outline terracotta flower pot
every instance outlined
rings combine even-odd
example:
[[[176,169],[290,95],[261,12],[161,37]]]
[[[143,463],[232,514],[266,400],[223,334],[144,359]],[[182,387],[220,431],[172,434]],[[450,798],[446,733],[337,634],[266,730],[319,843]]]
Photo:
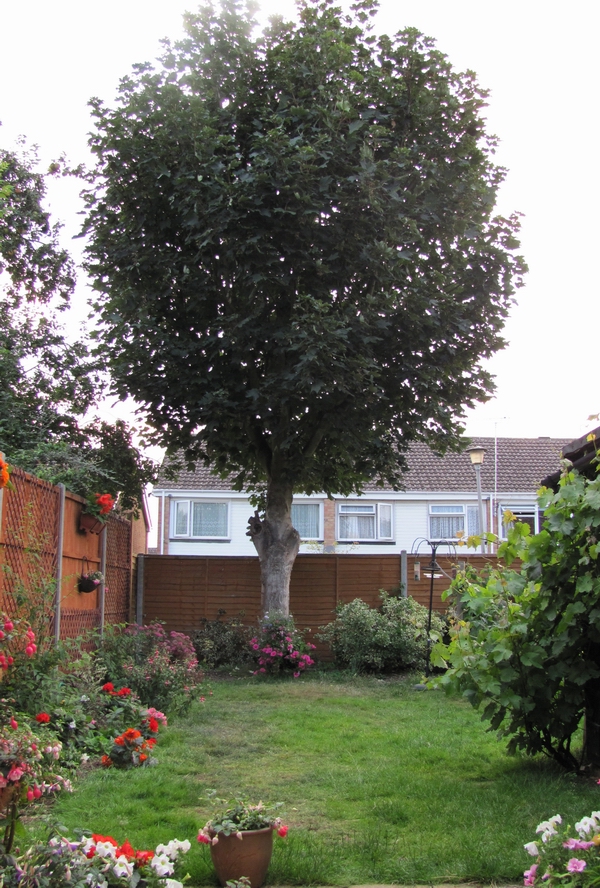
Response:
[[[90,532],[96,534],[100,534],[105,527],[105,523],[100,520],[96,515],[82,512],[79,518],[79,530]]]
[[[262,829],[242,832],[242,838],[238,838],[235,834],[228,836],[220,834],[218,844],[210,846],[212,859],[220,884],[224,887],[229,880],[237,880],[244,876],[250,880],[251,888],[260,888],[265,879],[272,855],[273,845],[273,827],[269,827]]]

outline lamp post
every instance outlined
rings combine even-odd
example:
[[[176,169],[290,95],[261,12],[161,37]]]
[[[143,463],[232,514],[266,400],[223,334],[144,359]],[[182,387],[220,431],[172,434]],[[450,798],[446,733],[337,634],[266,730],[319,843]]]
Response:
[[[481,466],[483,465],[486,449],[482,447],[474,446],[467,449],[471,460],[471,464],[475,467],[478,499],[479,529],[481,536],[481,551],[484,555],[486,550],[483,534],[485,529],[484,524],[484,516],[481,481]]]

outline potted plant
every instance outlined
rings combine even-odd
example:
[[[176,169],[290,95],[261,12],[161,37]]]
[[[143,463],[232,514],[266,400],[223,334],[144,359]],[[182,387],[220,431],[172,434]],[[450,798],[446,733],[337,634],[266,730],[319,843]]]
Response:
[[[101,571],[98,570],[89,572],[83,571],[78,578],[78,591],[84,593],[88,593],[96,591],[100,584],[104,582],[104,576]]]
[[[267,805],[260,801],[255,806],[240,798],[232,800],[217,799],[213,791],[209,796],[222,809],[200,831],[197,837],[198,841],[210,846],[211,856],[220,884],[224,887],[230,880],[240,880],[243,876],[249,880],[251,888],[260,888],[265,879],[273,849],[273,834],[275,830],[279,836],[285,837],[289,829],[275,813],[282,803]]]
[[[96,493],[88,497],[80,515],[79,528],[80,530],[98,534],[103,530],[107,520],[107,517],[114,507],[115,501],[113,497],[108,493],[101,494]]]

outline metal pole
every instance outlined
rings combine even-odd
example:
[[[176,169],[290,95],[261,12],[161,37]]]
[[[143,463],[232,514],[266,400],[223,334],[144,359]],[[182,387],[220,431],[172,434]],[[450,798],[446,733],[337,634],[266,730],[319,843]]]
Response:
[[[144,576],[145,558],[143,554],[138,554],[136,561],[137,570],[136,581],[136,622],[138,626],[143,626],[143,608],[144,586]]]
[[[401,552],[401,597],[408,597],[408,566],[407,551],[403,549]]]
[[[477,487],[479,522],[479,528],[481,536],[481,550],[482,554],[485,554],[486,550],[485,542],[483,538],[483,534],[485,530],[481,480],[481,464],[475,464]]]
[[[103,576],[106,577],[107,547],[108,520],[101,532],[101,555],[100,570]],[[100,596],[100,636],[103,637],[104,632],[105,610],[105,579],[100,585],[99,598]]]
[[[59,492],[58,530],[57,545],[56,585],[55,598],[55,608],[54,633],[55,645],[58,645],[60,639],[61,617],[61,603],[62,589],[63,567],[64,531],[65,503],[66,488],[62,482],[57,485]]]
[[[431,627],[433,603],[434,579],[436,561],[437,545],[435,544],[431,544],[430,581],[430,589],[429,606],[427,632],[427,654],[425,675],[429,678],[430,672],[431,633]]]

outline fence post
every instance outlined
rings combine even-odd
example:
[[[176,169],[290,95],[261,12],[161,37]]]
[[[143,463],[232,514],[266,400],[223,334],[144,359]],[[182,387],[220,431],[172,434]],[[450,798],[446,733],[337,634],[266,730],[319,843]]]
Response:
[[[143,610],[144,588],[144,565],[145,559],[143,554],[138,554],[136,560],[137,573],[136,574],[136,612],[135,616],[137,625],[142,627],[143,623]]]
[[[105,583],[106,573],[107,551],[107,539],[109,528],[109,521],[107,521],[100,535],[101,543],[101,555],[100,570],[104,578],[104,579],[100,586],[100,636],[103,637],[104,632],[105,610]]]
[[[63,573],[64,524],[65,510],[65,499],[66,489],[64,483],[59,483],[57,486],[59,493],[58,530],[57,547],[56,584],[54,630],[55,643],[57,646],[60,640],[62,583]]]
[[[408,565],[407,550],[402,549],[400,554],[401,564],[401,597],[408,597]]]

